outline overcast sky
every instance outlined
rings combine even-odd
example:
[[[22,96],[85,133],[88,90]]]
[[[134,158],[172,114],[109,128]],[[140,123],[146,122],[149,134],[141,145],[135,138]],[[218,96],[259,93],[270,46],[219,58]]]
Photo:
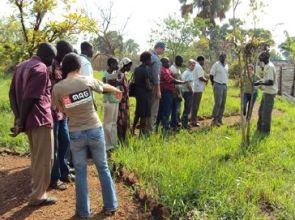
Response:
[[[130,17],[129,21],[124,33],[125,39],[132,38],[140,45],[141,50],[149,49],[149,45],[147,42],[149,38],[151,28],[155,28],[155,22],[160,20],[166,17],[170,14],[177,16],[180,16],[180,8],[181,6],[178,0],[151,0],[147,1],[139,0],[113,0],[113,12],[114,16],[113,29],[121,29],[127,18]],[[295,35],[294,15],[295,1],[293,0],[265,0],[264,2],[268,4],[265,8],[263,13],[260,14],[260,20],[257,25],[257,27],[267,28],[272,31],[273,37],[277,44],[281,43],[285,39],[284,32],[286,29],[291,35]],[[95,16],[97,11],[98,13],[97,6],[103,8],[107,8],[109,4],[109,0],[77,0],[77,4],[84,7],[87,5]],[[249,0],[242,0],[242,4],[238,7],[237,16],[248,23],[248,28],[252,24],[246,19],[250,18],[247,14],[249,10],[248,7]],[[0,14],[5,15],[12,13],[7,7],[6,0],[0,0]],[[226,18],[231,18],[232,14],[230,11]]]

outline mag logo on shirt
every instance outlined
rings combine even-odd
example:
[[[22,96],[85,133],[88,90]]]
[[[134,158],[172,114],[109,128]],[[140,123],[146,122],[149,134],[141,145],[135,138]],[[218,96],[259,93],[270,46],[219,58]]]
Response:
[[[87,89],[85,90],[73,93],[69,95],[65,96],[62,97],[63,105],[64,103],[65,108],[72,108],[92,101],[92,97],[90,91]]]

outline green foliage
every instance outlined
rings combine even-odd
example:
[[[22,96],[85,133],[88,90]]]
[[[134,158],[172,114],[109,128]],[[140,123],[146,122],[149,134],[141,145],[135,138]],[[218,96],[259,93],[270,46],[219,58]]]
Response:
[[[208,19],[213,26],[217,25],[216,24],[215,19],[218,18],[221,20],[225,18],[225,13],[230,9],[231,1],[232,0],[193,0],[194,4],[193,5],[199,9],[199,11],[197,16],[204,19]],[[182,3],[184,6],[187,2],[187,0],[179,0],[181,4]]]
[[[207,26],[207,22],[205,20],[198,18],[194,19],[187,17],[180,19],[176,19],[175,16],[169,16],[157,24],[156,23],[157,28],[151,30],[150,43],[152,46],[158,41],[164,41],[168,50],[167,55],[172,61],[176,55],[182,55],[192,47],[193,43],[198,40],[201,35],[201,31]]]
[[[68,38],[84,32],[91,33],[97,31],[97,26],[94,20],[88,18],[83,11],[79,10],[75,11],[71,10],[71,5],[74,1],[68,0],[59,1],[55,0],[30,0],[26,1],[22,0],[9,0],[11,6],[15,8],[16,12],[15,15],[3,19],[0,23],[1,30],[5,30],[0,32],[0,41],[6,43],[0,46],[0,57],[5,57],[5,62],[10,62],[14,65],[32,55],[35,50],[41,42],[53,42],[59,39]],[[56,18],[56,16],[51,16],[57,13],[61,14],[61,18]],[[61,8],[64,12],[60,13]],[[2,63],[3,66],[6,63]]]
[[[293,37],[289,36],[288,32],[285,32],[286,38],[285,42],[281,43],[279,46],[279,47],[283,53],[284,57],[285,57],[290,60],[294,62],[295,60],[295,37]]]

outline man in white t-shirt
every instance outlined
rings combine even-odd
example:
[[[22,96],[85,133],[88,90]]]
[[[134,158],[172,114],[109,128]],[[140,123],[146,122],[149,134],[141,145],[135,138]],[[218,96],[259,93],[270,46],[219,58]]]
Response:
[[[90,43],[85,41],[81,43],[81,53],[80,57],[81,61],[81,75],[82,75],[94,78],[93,77],[93,70],[92,65],[90,61],[93,55],[93,47]]]
[[[192,106],[191,115],[191,125],[194,126],[200,126],[199,122],[197,120],[197,116],[200,104],[202,98],[202,94],[208,81],[205,77],[204,72],[203,65],[204,67],[205,58],[202,56],[198,56],[197,58],[197,62],[193,71],[193,88]]]
[[[214,98],[214,105],[212,115],[213,120],[212,121],[211,125],[221,126],[222,124],[222,119],[225,108],[226,99],[227,95],[228,73],[228,66],[225,62],[226,58],[226,54],[225,53],[221,53],[219,57],[219,61],[218,61],[214,64],[213,65],[210,72],[210,79],[213,86]]]
[[[270,56],[269,52],[262,52],[259,57],[260,65],[261,70],[263,79],[258,81],[253,84],[256,86],[261,85],[261,86],[263,93],[259,109],[259,114],[257,126],[257,131],[267,134],[271,133],[270,132],[271,126],[271,116],[274,104],[274,100],[276,95],[278,91],[278,85],[276,72],[275,67],[273,63],[269,61]]]

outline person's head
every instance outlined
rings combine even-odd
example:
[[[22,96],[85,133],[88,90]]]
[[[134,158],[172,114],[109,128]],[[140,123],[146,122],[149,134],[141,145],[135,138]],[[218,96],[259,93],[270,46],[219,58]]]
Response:
[[[163,54],[165,50],[165,43],[161,42],[157,42],[154,47],[154,51],[159,55]]]
[[[118,60],[116,58],[112,57],[111,57],[107,60],[108,72],[112,73],[110,72],[112,72],[119,69],[118,62]]]
[[[187,65],[188,69],[192,71],[194,69],[196,62],[196,61],[192,59],[189,59],[188,64]]]
[[[259,56],[259,61],[264,64],[264,65],[269,63],[270,56],[269,52],[266,51],[262,52]]]
[[[179,67],[181,67],[183,63],[183,57],[179,55],[178,54],[175,58],[175,62],[174,60],[176,66]]]
[[[204,66],[205,60],[204,56],[198,56],[197,58],[197,62],[202,66]]]
[[[63,78],[66,78],[69,73],[74,72],[79,72],[81,67],[81,63],[79,55],[78,55],[73,52],[69,53],[70,54],[65,55],[62,61],[62,65],[61,69],[62,69]]]
[[[165,57],[161,59],[162,66],[166,68],[169,68],[170,64],[169,59]]]
[[[145,65],[150,65],[151,63],[151,53],[146,51],[144,52],[140,55],[140,61]]]
[[[93,47],[89,42],[85,41],[83,42],[82,42],[80,46],[81,48],[81,54],[88,56],[86,57],[92,58],[93,54]]]
[[[47,43],[41,43],[38,47],[36,55],[37,55],[46,66],[50,66],[52,63],[53,58],[56,56],[56,51],[54,47],[51,44]]]
[[[132,63],[131,59],[130,59],[126,57],[121,60],[119,65],[120,67],[121,72],[125,72],[128,71],[126,72],[130,71],[132,64]]]
[[[254,65],[252,64],[248,64],[247,67],[248,72],[251,77],[254,73]]]
[[[60,40],[62,41],[58,41],[56,45],[57,53],[56,59],[60,62],[61,62],[65,55],[69,53],[73,52],[73,48],[71,44],[68,42],[64,40]]]
[[[225,63],[226,57],[226,55],[223,51],[219,56],[219,60],[223,65]]]

